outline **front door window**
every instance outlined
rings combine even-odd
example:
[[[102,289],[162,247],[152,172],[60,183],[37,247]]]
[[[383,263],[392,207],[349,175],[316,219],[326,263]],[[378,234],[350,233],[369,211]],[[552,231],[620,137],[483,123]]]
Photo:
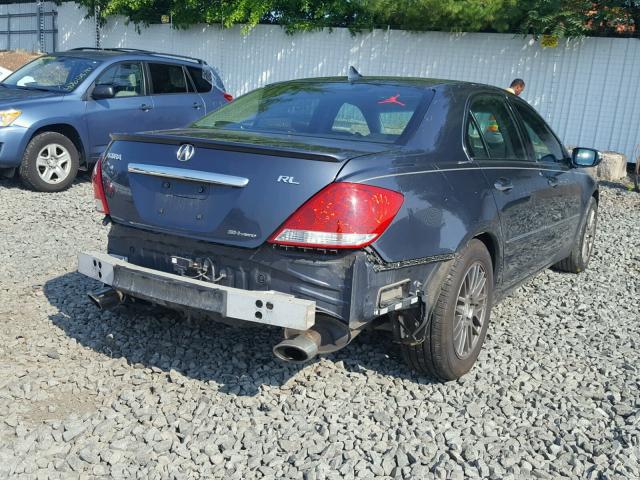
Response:
[[[144,87],[142,69],[141,63],[119,63],[107,69],[96,81],[96,85],[109,85],[113,86],[115,93],[115,98],[122,97],[138,96],[143,94]]]

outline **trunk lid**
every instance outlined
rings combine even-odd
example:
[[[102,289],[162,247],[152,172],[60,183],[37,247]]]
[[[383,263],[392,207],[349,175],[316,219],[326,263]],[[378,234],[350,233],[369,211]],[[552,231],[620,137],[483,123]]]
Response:
[[[386,151],[395,146],[356,141],[340,141],[311,137],[219,131],[214,132],[193,129],[115,136],[103,159],[103,181],[112,219],[116,222],[160,232],[169,233],[205,240],[221,244],[254,248],[260,245],[303,203],[333,180],[346,162],[351,158]]]

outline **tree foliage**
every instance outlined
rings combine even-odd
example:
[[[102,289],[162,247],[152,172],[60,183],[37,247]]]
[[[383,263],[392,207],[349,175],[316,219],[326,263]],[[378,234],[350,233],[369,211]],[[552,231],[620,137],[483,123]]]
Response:
[[[260,23],[281,25],[290,33],[336,27],[347,27],[354,33],[375,28],[388,28],[421,31],[511,32],[538,35],[544,34],[570,37],[586,35],[640,34],[640,0],[609,0],[599,1],[577,0],[75,0],[93,12],[97,6],[101,22],[111,15],[123,15],[137,25],[160,23],[162,16],[168,16],[175,27],[184,28],[196,24],[218,24],[226,28],[242,23],[247,30]]]

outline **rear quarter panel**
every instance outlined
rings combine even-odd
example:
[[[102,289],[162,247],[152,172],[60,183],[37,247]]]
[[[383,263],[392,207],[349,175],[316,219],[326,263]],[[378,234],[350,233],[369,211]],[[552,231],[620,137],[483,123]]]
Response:
[[[349,161],[340,174],[337,180],[365,183],[401,192],[404,196],[404,203],[391,225],[372,246],[385,262],[399,262],[443,255],[450,255],[460,250],[468,240],[481,233],[489,233],[498,242],[500,231],[498,214],[492,193],[476,163],[469,160],[462,146],[462,129],[466,96],[440,93],[435,96],[422,124],[406,147],[399,152],[359,158]]]

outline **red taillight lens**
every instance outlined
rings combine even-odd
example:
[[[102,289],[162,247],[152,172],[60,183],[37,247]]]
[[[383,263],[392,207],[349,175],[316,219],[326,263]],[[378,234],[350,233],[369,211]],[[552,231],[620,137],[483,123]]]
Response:
[[[94,193],[94,200],[95,206],[97,211],[103,213],[108,216],[109,212],[109,209],[104,190],[103,186],[102,177],[102,158],[100,158],[95,165],[92,174],[92,182]]]
[[[369,245],[385,231],[399,210],[403,202],[403,195],[397,192],[379,187],[345,182],[331,184],[316,194],[294,213],[276,232],[268,241],[276,244],[307,247],[328,248],[359,248]]]
[[[231,102],[233,100],[233,96],[230,94],[225,92],[223,95],[226,101]]]

